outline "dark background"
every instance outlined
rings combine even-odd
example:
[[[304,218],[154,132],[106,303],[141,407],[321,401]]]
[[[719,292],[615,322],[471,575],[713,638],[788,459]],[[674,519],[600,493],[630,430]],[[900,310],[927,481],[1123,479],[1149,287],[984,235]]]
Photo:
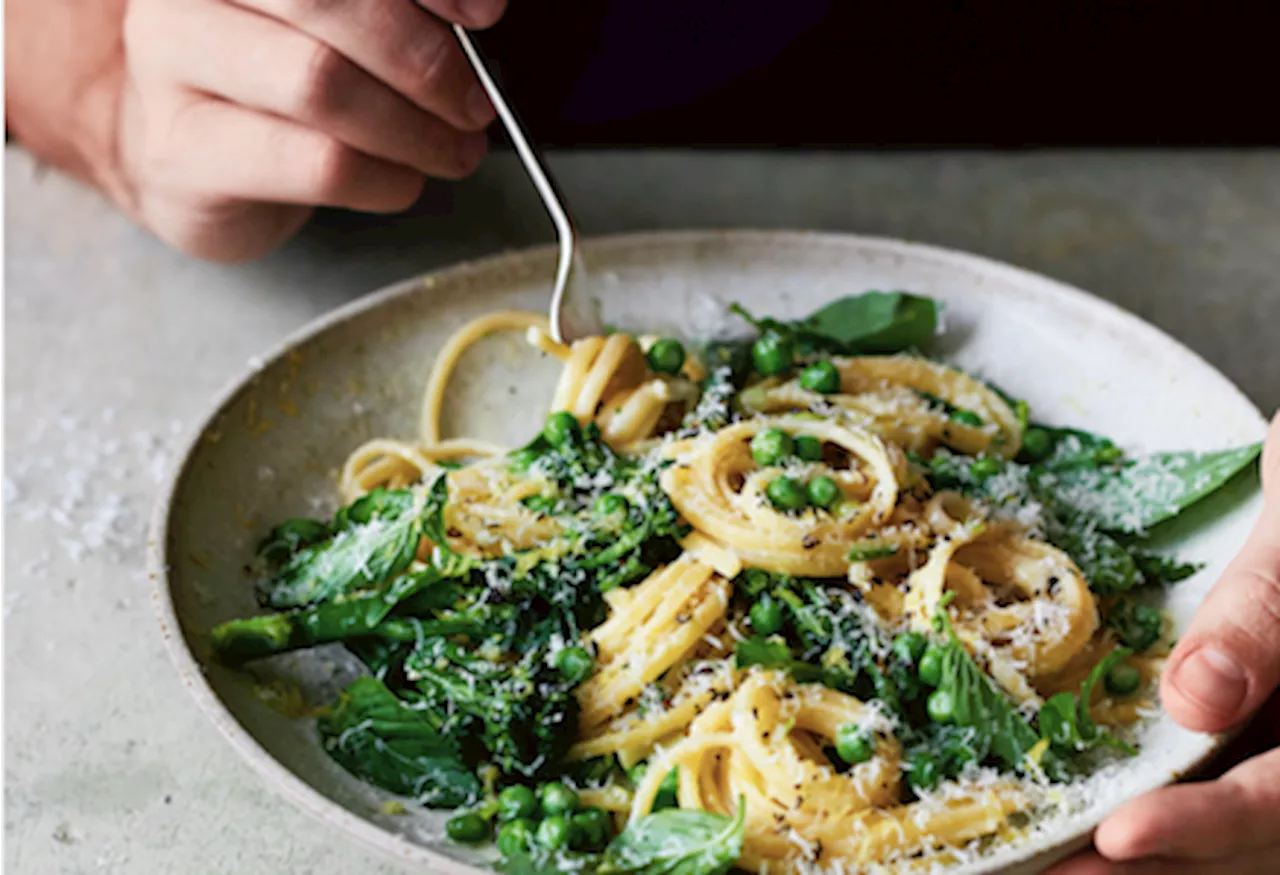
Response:
[[[1280,145],[1280,13],[1266,3],[1128,2],[975,0],[971,2],[812,0],[513,0],[505,19],[478,40],[535,141],[548,146],[860,147],[865,148],[1253,145]]]

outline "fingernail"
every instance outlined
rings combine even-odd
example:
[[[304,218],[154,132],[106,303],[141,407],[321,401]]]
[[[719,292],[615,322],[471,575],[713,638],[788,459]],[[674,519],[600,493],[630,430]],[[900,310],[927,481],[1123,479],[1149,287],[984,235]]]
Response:
[[[495,111],[482,85],[477,82],[472,85],[465,98],[465,106],[468,117],[476,124],[481,126],[486,125],[492,121],[495,115]]]
[[[492,26],[501,18],[506,6],[505,0],[462,0],[459,4],[460,14],[465,17],[465,24],[471,27],[480,28],[486,28]]]
[[[1229,657],[1217,650],[1206,647],[1193,652],[1178,668],[1173,680],[1176,687],[1183,695],[1202,707],[1224,718],[1234,716],[1242,705],[1247,694],[1248,680],[1244,669]]]

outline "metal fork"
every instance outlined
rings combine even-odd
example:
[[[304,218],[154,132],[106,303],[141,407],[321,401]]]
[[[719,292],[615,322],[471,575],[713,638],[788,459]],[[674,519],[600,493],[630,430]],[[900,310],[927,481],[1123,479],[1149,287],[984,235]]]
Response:
[[[552,336],[559,342],[567,344],[583,337],[602,334],[603,328],[597,311],[591,306],[582,287],[582,277],[585,273],[577,248],[576,230],[565,205],[565,199],[539,153],[529,140],[487,68],[486,64],[465,29],[455,23],[453,30],[480,82],[490,99],[517,153],[540,196],[555,226],[559,245],[559,253],[549,317]]]

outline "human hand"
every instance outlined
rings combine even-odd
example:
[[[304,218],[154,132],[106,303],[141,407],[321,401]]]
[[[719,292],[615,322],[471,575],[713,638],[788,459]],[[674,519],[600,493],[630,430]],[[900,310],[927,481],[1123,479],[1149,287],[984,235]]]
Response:
[[[495,115],[446,21],[478,28],[493,25],[506,8],[503,0],[204,0],[129,0],[124,26],[126,72],[118,111],[117,178],[109,190],[136,218],[164,240],[195,256],[221,261],[241,261],[262,255],[295,233],[319,205],[379,213],[403,212],[417,200],[427,177],[459,178],[475,170],[487,149],[483,130]]]
[[[1213,589],[1170,656],[1161,679],[1161,704],[1180,725],[1195,731],[1216,732],[1231,729],[1256,714],[1254,725],[1223,753],[1227,769],[1215,778],[1162,788],[1123,805],[1103,822],[1094,835],[1094,848],[1050,870],[1049,875],[1274,875],[1280,871],[1280,664],[1280,414],[1273,422],[1262,458],[1265,509],[1245,545]]]

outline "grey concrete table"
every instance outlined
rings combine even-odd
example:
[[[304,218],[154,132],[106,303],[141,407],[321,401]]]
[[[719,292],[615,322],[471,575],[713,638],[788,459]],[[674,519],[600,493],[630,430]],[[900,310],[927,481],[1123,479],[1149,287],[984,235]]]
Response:
[[[249,358],[325,310],[392,281],[457,260],[550,239],[550,226],[510,156],[499,156],[465,184],[434,187],[416,214],[394,221],[328,215],[283,251],[255,265],[231,268],[196,263],[166,250],[93,195],[10,149],[7,158],[5,507],[6,871],[14,873],[189,873],[193,875],[387,875],[404,871],[321,827],[266,789],[188,701],[162,650],[142,566],[145,517],[176,438]],[[735,226],[817,228],[896,236],[966,249],[1044,272],[1116,301],[1182,339],[1237,382],[1268,413],[1280,400],[1280,153],[1199,154],[863,155],[612,153],[553,158],[586,233],[682,227]]]

